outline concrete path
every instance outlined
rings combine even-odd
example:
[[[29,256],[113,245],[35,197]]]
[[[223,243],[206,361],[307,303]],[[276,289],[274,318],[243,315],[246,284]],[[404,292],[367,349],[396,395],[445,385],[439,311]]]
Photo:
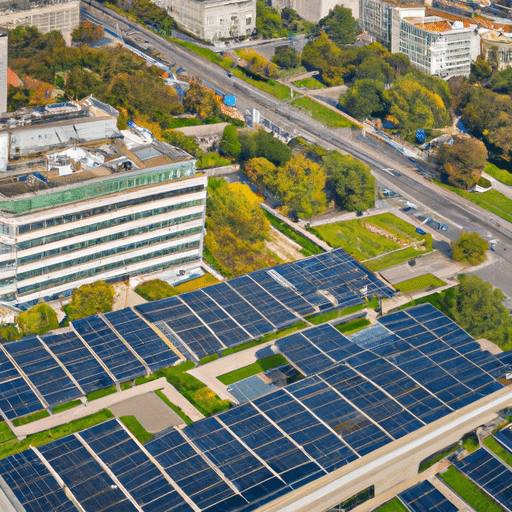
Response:
[[[74,408],[22,426],[12,428],[13,433],[18,439],[22,439],[27,436],[34,433],[44,431],[59,426],[95,413],[131,398],[142,395],[155,390],[161,390],[173,404],[179,407],[188,416],[194,421],[204,418],[204,416],[198,411],[163,377],[162,378],[119,392],[112,394]]]
[[[483,177],[487,179],[492,183],[493,187],[493,189],[501,193],[507,197],[507,198],[512,199],[512,187],[503,183],[484,172],[483,171],[482,176]]]

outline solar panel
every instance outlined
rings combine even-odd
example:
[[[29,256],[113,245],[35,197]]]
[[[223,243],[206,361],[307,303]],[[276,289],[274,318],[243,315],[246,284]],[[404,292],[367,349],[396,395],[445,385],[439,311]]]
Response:
[[[119,381],[127,381],[146,374],[146,370],[142,364],[118,337],[99,316],[95,315],[94,316],[76,321],[72,323],[73,327],[76,331],[103,362],[115,377]]]
[[[83,395],[52,355],[45,349],[40,340],[35,336],[29,336],[17,342],[13,342],[5,345],[5,349],[13,358],[47,402],[52,407],[56,405],[70,401]]]
[[[153,329],[146,324],[137,314],[127,307],[126,309],[105,314],[105,317],[121,336],[130,346],[146,363],[152,372],[165,367],[171,366],[180,360],[176,354],[172,351],[156,333]]]
[[[399,494],[399,497],[407,506],[412,512],[456,512],[460,509],[454,505],[438,490],[427,480],[425,480]]]
[[[494,434],[494,438],[511,454],[512,454],[512,432],[509,428],[505,428],[501,430]]]
[[[87,394],[97,390],[106,388],[112,386],[114,382],[108,373],[73,331],[52,335],[45,335],[41,337],[43,341],[57,357]]]
[[[12,419],[26,415],[44,408],[42,403],[22,377],[6,380],[0,383],[0,408],[8,419]]]
[[[66,512],[77,511],[75,506],[43,463],[31,449],[21,452],[0,461],[0,472],[3,478],[27,512]]]

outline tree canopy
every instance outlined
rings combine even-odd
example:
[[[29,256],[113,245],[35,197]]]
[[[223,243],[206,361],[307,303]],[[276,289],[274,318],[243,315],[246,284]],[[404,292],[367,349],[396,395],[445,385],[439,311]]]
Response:
[[[336,203],[341,209],[349,211],[363,211],[374,206],[375,194],[375,179],[371,174],[369,168],[362,162],[348,155],[342,155],[336,151],[332,151],[323,158],[323,165],[327,175],[328,182],[334,193]]]
[[[300,57],[294,49],[288,46],[276,48],[274,55],[272,56],[272,60],[275,64],[281,68],[289,69],[290,68],[295,68],[299,65],[301,61]]]
[[[224,129],[222,138],[220,142],[220,153],[223,155],[237,159],[241,151],[241,144],[238,137],[238,133],[236,127],[232,125],[227,125]]]
[[[329,37],[338,45],[351,44],[355,42],[356,37],[359,32],[356,21],[352,14],[352,10],[339,4],[334,6],[334,8],[330,10],[328,15],[320,20],[319,26],[328,33]]]
[[[282,166],[291,158],[292,152],[290,147],[263,129],[255,131],[243,131],[239,133],[239,138],[241,145],[240,160],[244,162],[253,158],[262,157],[267,159],[277,166]]]
[[[112,285],[104,281],[98,281],[91,284],[87,284],[83,285],[78,288],[73,290],[71,302],[65,308],[69,321],[73,321],[82,318],[88,317],[98,313],[103,313],[112,311],[114,300],[114,289]]]
[[[467,263],[471,265],[477,265],[486,260],[486,251],[488,250],[489,246],[488,242],[482,238],[481,238],[479,234],[475,232],[472,233],[462,232],[458,240],[452,244],[452,256],[454,260],[463,263]]]
[[[59,327],[59,323],[55,311],[48,305],[44,303],[40,303],[25,311],[20,313],[17,319],[18,326],[23,336],[34,334],[40,335]]]
[[[212,90],[203,86],[201,80],[197,78],[192,78],[189,83],[189,87],[183,99],[183,106],[185,110],[196,114],[203,119],[215,118],[219,116],[221,112],[220,107],[220,101]]]
[[[87,20],[79,24],[79,27],[72,32],[72,38],[74,42],[86,44],[91,44],[100,40],[104,35],[104,31],[102,27]]]
[[[483,142],[477,140],[472,138],[465,138],[455,137],[452,145],[444,144],[438,151],[437,156],[437,160],[442,170],[442,178],[445,183],[464,189],[469,189],[477,183],[486,164],[487,160],[487,150]]]
[[[344,109],[356,118],[364,120],[371,115],[376,115],[383,112],[385,108],[383,101],[384,84],[381,81],[372,79],[364,79],[356,81],[352,87],[345,94],[340,97],[340,102]]]

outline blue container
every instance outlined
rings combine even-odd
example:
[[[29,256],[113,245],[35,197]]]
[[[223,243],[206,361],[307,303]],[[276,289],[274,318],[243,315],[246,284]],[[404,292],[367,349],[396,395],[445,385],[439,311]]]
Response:
[[[236,99],[234,95],[226,95],[223,100],[223,103],[227,106],[231,107],[235,107],[236,105]]]
[[[426,134],[424,129],[420,129],[416,131],[416,139],[418,143],[422,144],[425,142],[426,138]]]

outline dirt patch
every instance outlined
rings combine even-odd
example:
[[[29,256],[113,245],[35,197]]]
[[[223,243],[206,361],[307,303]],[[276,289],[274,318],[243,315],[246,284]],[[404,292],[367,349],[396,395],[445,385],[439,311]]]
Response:
[[[266,242],[266,247],[280,258],[286,262],[296,261],[305,257],[300,251],[299,246],[279,231],[271,226],[270,235],[272,239]]]
[[[403,239],[398,237],[386,230],[380,227],[368,223],[364,223],[365,227],[368,232],[379,235],[391,240],[403,246],[410,244],[409,240]]]

